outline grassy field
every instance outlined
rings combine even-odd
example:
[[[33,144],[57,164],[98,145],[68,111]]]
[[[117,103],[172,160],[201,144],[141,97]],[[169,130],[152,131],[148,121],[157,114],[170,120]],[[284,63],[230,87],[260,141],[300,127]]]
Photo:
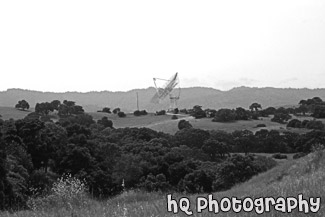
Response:
[[[34,110],[32,110],[32,109],[24,111],[16,109],[12,107],[0,107],[0,118],[4,120],[7,120],[11,118],[15,119],[15,120],[24,118],[27,115]]]
[[[263,213],[261,216],[273,217],[290,216],[300,217],[305,216],[325,216],[325,203],[324,199],[325,193],[325,188],[323,184],[325,181],[325,151],[319,151],[297,160],[289,160],[266,172],[254,177],[250,180],[234,187],[230,190],[213,194],[213,198],[219,200],[225,197],[235,197],[242,199],[247,197],[256,198],[273,196],[274,198],[291,196],[295,197],[299,194],[303,194],[304,199],[319,197],[322,199],[319,211],[315,214],[310,212],[307,214],[299,212],[295,209],[290,213],[282,213],[271,208],[270,212]],[[42,209],[35,211],[22,211],[13,213],[5,212],[0,214],[0,216],[7,217],[59,217],[63,216],[82,217],[102,217],[106,216],[115,217],[149,217],[188,216],[181,211],[176,214],[167,212],[167,206],[166,195],[155,193],[149,193],[130,191],[109,200],[101,201],[89,200],[80,206],[54,207],[47,209]],[[192,195],[172,194],[173,198],[187,197],[191,201],[190,208],[193,212],[193,216],[207,217],[212,216],[230,217],[241,216],[245,217],[260,216],[255,211],[235,213],[231,211],[229,212],[220,212],[216,214],[205,209],[202,213],[196,213],[196,198],[199,196],[207,197],[207,194],[199,195]]]
[[[238,121],[226,123],[216,122],[212,122],[211,118],[196,119],[189,117],[184,119],[188,120],[194,128],[209,130],[223,130],[227,132],[232,132],[236,130],[241,130],[246,129],[255,132],[261,129],[276,130],[281,132],[288,131],[300,133],[304,133],[309,131],[306,129],[301,129],[293,128],[287,129],[285,124],[276,123],[271,121],[271,117],[263,118],[260,120]],[[152,124],[145,126],[157,131],[161,131],[167,133],[173,134],[177,132],[178,128],[177,124],[179,120],[170,120],[172,121],[157,122],[159,123]],[[259,128],[255,127],[259,124],[265,124],[266,127]],[[310,120],[312,118],[306,117]]]
[[[91,112],[87,113],[90,114],[96,120],[100,119],[103,117],[109,117],[107,118],[113,121],[113,126],[117,128],[132,127],[145,127],[159,123],[164,123],[167,121],[171,120],[171,116],[167,115],[164,115],[156,116],[152,113],[148,113],[148,115],[142,116],[135,116],[132,114],[126,114],[126,117],[122,118],[119,117],[115,114],[111,114],[99,112]]]
[[[216,122],[212,122],[212,119],[210,118],[195,119],[192,117],[184,115],[179,115],[177,120],[171,120],[171,115],[167,115],[155,116],[152,112],[145,116],[135,116],[132,114],[127,114],[126,118],[121,118],[114,114],[110,114],[99,112],[89,112],[88,114],[92,115],[95,121],[105,116],[109,119],[113,121],[113,125],[115,128],[134,127],[147,127],[157,131],[160,131],[171,134],[175,134],[178,130],[178,124],[179,120],[184,119],[188,120],[194,128],[198,128],[208,130],[223,130],[227,132],[232,132],[236,130],[241,130],[246,129],[255,132],[261,129],[276,130],[281,132],[289,130],[290,132],[304,133],[309,131],[306,129],[301,129],[293,128],[287,129],[285,124],[281,124],[271,121],[271,117],[263,118],[259,120],[239,121],[227,123]],[[19,119],[24,118],[27,114],[34,110],[23,111],[8,107],[0,107],[0,113],[2,119],[6,120],[11,118],[15,119]],[[302,120],[307,119],[311,121],[312,117],[296,117],[292,117]],[[259,128],[255,127],[259,124],[265,124],[267,127]],[[321,121],[325,123],[325,119]]]

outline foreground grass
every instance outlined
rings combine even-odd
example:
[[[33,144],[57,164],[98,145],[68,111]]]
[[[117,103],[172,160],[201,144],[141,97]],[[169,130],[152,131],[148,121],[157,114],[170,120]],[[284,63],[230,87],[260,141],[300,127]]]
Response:
[[[278,166],[267,172],[254,177],[247,182],[234,187],[228,191],[213,194],[214,198],[218,199],[235,196],[239,198],[250,197],[256,198],[259,197],[271,197],[269,196],[279,197],[296,196],[301,193],[305,199],[311,197],[322,197],[321,206],[319,212],[315,214],[310,214],[299,213],[295,211],[291,213],[281,213],[277,211],[273,211],[260,215],[264,216],[325,216],[324,202],[325,192],[325,157],[325,151],[319,151],[297,160],[290,160]],[[59,217],[63,216],[82,217],[92,217],[103,216],[118,217],[122,216],[137,217],[153,217],[176,216],[188,216],[181,212],[177,214],[168,213],[167,208],[166,195],[155,193],[147,193],[130,191],[106,201],[102,201],[88,200],[84,203],[77,206],[56,207],[34,211],[22,211],[14,213],[5,212],[0,214],[0,216],[9,217]],[[254,212],[247,213],[243,212],[237,214],[229,212],[215,214],[205,211],[202,213],[196,213],[195,202],[197,196],[207,196],[205,195],[186,195],[191,201],[191,209],[194,211],[192,216],[250,216],[260,216]],[[173,198],[178,198],[185,195],[173,194]]]

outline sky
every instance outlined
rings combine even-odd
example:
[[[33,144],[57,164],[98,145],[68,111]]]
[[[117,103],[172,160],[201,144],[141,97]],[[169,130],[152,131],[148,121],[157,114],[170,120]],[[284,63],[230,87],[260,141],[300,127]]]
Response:
[[[108,1],[60,0],[18,1],[0,1],[0,90],[15,88],[55,92],[74,91],[84,92],[91,91],[122,91],[153,86],[153,77],[169,79],[174,73],[179,72],[181,87],[201,86],[224,90],[240,86],[258,87],[325,88],[325,1],[321,0],[233,0],[195,1],[187,0],[141,1]]]

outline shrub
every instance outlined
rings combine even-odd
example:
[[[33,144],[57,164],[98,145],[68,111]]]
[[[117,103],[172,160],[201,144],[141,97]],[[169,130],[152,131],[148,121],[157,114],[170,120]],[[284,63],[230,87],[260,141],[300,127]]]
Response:
[[[283,124],[290,119],[291,119],[291,115],[288,114],[284,112],[280,113],[275,113],[274,117],[270,120],[273,122],[275,122]]]
[[[310,120],[312,121],[310,121],[306,124],[306,128],[308,129],[323,130],[324,128],[324,123],[323,125],[322,121]]]
[[[102,125],[106,128],[107,127],[113,128],[113,122],[106,117],[101,118],[103,119],[97,121],[97,124],[101,124]]]
[[[215,115],[215,116],[212,121],[215,122],[230,122],[235,120],[236,116],[235,112],[233,110],[229,109],[219,109]]]
[[[134,114],[133,112],[134,116],[136,116],[147,115],[147,111],[145,110],[141,110],[143,111],[136,110],[135,112],[134,110]]]
[[[262,127],[266,127],[266,125],[264,124],[257,124],[256,127],[258,128]]]
[[[147,115],[148,114],[146,110],[142,110],[141,112],[140,110],[141,115]]]
[[[75,206],[82,206],[87,202],[87,198],[86,194],[88,190],[86,186],[85,182],[80,180],[75,177],[72,177],[70,173],[66,175],[64,175],[60,178],[54,183],[50,194],[44,197],[30,197],[27,202],[28,207],[33,210],[47,209],[63,207],[70,209]]]
[[[262,156],[256,157],[252,155],[242,156],[243,155],[234,154],[229,158],[219,164],[216,172],[216,177],[213,183],[213,190],[218,191],[230,189],[231,187],[238,183],[246,181],[256,174],[263,172],[274,167],[276,164],[273,159],[267,158]]]
[[[298,154],[293,155],[293,159],[297,159],[303,157],[307,155],[307,153],[301,152],[300,153],[296,153]]]
[[[292,119],[294,120],[291,120],[288,122],[287,127],[297,128],[301,128],[302,126],[302,122],[297,119]]]
[[[126,117],[126,114],[125,113],[120,111],[120,112],[117,113],[119,117],[124,118],[122,117]]]
[[[122,110],[119,108],[115,108],[114,110],[113,108],[113,113],[116,114],[117,114]]]
[[[141,114],[139,110],[135,110],[137,111],[134,111],[133,115],[134,113],[134,116],[141,116]]]
[[[275,154],[274,155],[273,153],[272,158],[277,159],[287,159],[288,158],[287,155],[283,154],[277,153]]]
[[[173,114],[178,114],[179,113],[179,109],[178,108],[174,108],[176,109],[173,109]]]
[[[205,112],[202,108],[202,106],[196,105],[192,108],[194,109],[189,110],[189,114],[197,119],[206,117],[206,113]]]
[[[192,126],[189,122],[189,121],[184,120],[180,120],[178,123],[178,129],[181,130],[185,128],[192,128]]]
[[[165,115],[166,113],[166,111],[164,110],[160,110],[162,111],[156,111],[156,114],[154,114],[158,116],[159,115]]]
[[[175,115],[173,115],[171,119],[174,120],[179,118]]]
[[[106,107],[105,106],[102,110],[102,111],[99,112],[110,113],[111,113],[110,108]]]

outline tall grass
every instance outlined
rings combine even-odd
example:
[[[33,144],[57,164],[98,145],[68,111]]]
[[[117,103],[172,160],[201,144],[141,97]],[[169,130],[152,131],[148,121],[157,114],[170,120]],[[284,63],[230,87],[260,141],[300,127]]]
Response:
[[[274,196],[275,197],[297,196],[298,194],[302,193],[305,199],[309,197],[322,197],[321,207],[318,213],[314,214],[306,214],[295,211],[291,213],[281,213],[277,211],[273,211],[259,215],[272,217],[285,216],[325,216],[324,202],[325,192],[325,155],[325,151],[317,151],[305,157],[297,160],[291,160],[281,164],[269,171],[258,175],[247,182],[236,186],[229,191],[214,193],[214,198],[220,199],[224,197],[234,197],[243,198],[248,196],[253,198]],[[71,206],[66,206],[56,205],[53,207],[44,206],[34,210],[24,211],[13,213],[3,212],[0,216],[9,217],[59,217],[63,216],[82,217],[95,217],[99,216],[120,217],[154,217],[177,216],[187,216],[181,212],[177,214],[167,213],[167,204],[165,195],[157,193],[149,193],[133,191],[128,191],[112,199],[104,201],[98,201],[87,198],[83,198],[82,203],[71,203]],[[202,213],[195,213],[191,216],[245,216],[243,217],[260,216],[254,212],[247,213],[243,212],[237,214],[229,212],[215,214],[206,211]],[[173,198],[178,198],[186,195],[192,202],[191,209],[195,211],[195,201],[197,196],[207,196],[205,195],[189,195],[173,194]]]

